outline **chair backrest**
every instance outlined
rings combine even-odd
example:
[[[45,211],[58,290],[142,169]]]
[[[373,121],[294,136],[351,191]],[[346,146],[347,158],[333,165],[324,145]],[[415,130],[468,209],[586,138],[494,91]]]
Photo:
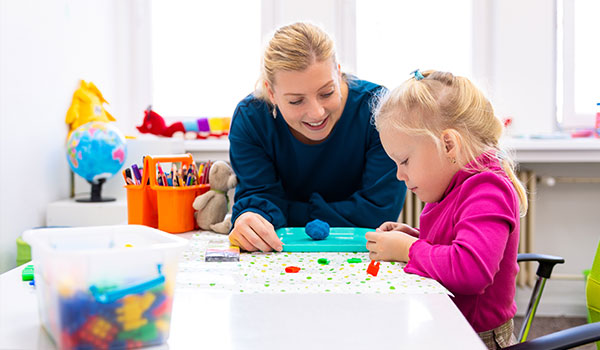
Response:
[[[589,318],[590,322],[600,322],[600,242],[599,242],[591,270],[590,271],[586,285],[586,298]],[[600,350],[600,342],[596,342],[597,349]]]

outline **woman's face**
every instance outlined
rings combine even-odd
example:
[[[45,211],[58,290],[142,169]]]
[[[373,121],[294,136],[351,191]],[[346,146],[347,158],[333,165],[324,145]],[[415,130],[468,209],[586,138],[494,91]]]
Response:
[[[309,144],[319,143],[328,137],[337,121],[340,119],[347,96],[347,84],[343,82],[339,66],[336,67],[331,59],[321,62],[315,62],[303,71],[279,71],[275,73],[275,82],[273,86],[267,86],[271,103],[276,104],[294,136],[302,142]]]

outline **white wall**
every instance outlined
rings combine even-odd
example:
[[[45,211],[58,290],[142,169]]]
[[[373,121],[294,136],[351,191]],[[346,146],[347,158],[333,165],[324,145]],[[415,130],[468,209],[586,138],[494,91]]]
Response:
[[[123,65],[128,64],[129,56],[122,56],[119,50],[127,49],[124,45],[118,46],[114,42],[123,42],[123,35],[117,29],[129,24],[129,15],[117,1],[69,0],[2,0],[0,6],[0,273],[15,266],[16,248],[15,240],[24,230],[45,224],[45,209],[48,202],[69,197],[69,169],[66,158],[64,145],[67,129],[64,119],[79,79],[92,80],[111,104],[111,110],[117,119],[117,126],[126,132],[133,127],[132,122],[125,117],[130,109],[125,99],[128,95],[123,93],[122,75],[131,72]]]

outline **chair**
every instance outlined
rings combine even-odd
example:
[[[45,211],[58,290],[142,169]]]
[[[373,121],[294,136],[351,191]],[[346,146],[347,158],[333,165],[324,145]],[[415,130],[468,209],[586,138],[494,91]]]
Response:
[[[536,312],[547,279],[550,278],[553,269],[555,265],[564,263],[564,258],[555,256],[539,254],[526,253],[522,253],[517,256],[517,262],[536,261],[538,264],[538,268],[536,272],[537,277],[535,285],[532,291],[532,293],[524,320],[520,331],[518,337],[519,342],[523,342],[526,341],[530,328],[532,322]]]
[[[586,287],[586,297],[589,319],[590,322],[600,322],[600,241],[598,247],[596,251],[595,257],[587,280]],[[596,345],[598,350],[600,350],[600,341]]]
[[[529,341],[525,341],[506,348],[512,350],[554,350],[571,349],[579,346],[597,342],[596,346],[600,350],[600,242],[599,242],[592,268],[588,277],[586,288],[586,295],[587,305],[591,323],[552,333]],[[556,257],[550,257],[553,259],[542,258],[525,254],[519,254],[517,261],[538,261],[540,265],[537,273],[538,277],[547,275],[542,282],[540,277],[536,283],[528,311],[527,326],[525,326],[527,320],[524,320],[525,332],[525,339],[533,316],[529,317],[530,312],[534,315],[546,279],[550,276],[553,266],[557,263],[563,263],[564,259]],[[538,281],[541,285],[540,289],[537,293]],[[542,264],[546,265],[541,275]]]
[[[513,345],[505,348],[511,350],[554,350],[571,349],[575,347],[591,343],[600,340],[600,322],[596,322],[594,323],[590,323],[549,334],[538,338]]]

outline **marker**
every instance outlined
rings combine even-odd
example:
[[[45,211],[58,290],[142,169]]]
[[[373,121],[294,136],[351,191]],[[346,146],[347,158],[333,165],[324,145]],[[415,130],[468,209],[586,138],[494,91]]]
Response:
[[[124,169],[122,173],[125,181],[127,184],[127,179],[126,172]]]
[[[167,185],[169,186],[173,186],[172,178],[171,173],[169,173],[167,172],[165,176],[166,176]]]
[[[182,167],[182,178],[184,183],[187,183],[187,179],[188,173],[187,165],[185,164],[183,164]]]
[[[139,170],[138,166],[135,164],[134,163],[131,167],[135,178],[135,183],[136,185],[141,184],[142,178],[142,177]]]
[[[167,184],[167,183],[166,177],[159,162],[157,162],[157,166],[159,175],[159,177],[161,180],[163,186],[166,186]]]
[[[205,184],[209,183],[209,175],[210,169],[212,165],[212,163],[209,159],[209,162],[208,160],[204,169],[203,176],[203,184]]]
[[[193,179],[194,179],[193,174],[193,170],[191,166],[190,166],[189,170],[188,168],[186,183],[186,186],[188,186],[192,185]]]
[[[127,182],[132,184],[135,185],[135,183],[133,179],[132,173],[130,168],[126,168],[125,170],[125,174],[127,178],[126,181]]]
[[[191,167],[193,171],[194,172],[192,172],[195,178],[197,179],[198,175],[198,169],[195,163],[196,162],[192,162]]]
[[[125,179],[126,185],[134,185],[134,183],[132,179],[130,178],[131,176],[131,172],[129,168],[125,168],[127,169],[122,171],[123,175],[124,179]]]
[[[198,184],[204,184],[204,177],[203,173],[205,165],[204,163],[201,163],[198,170]]]

